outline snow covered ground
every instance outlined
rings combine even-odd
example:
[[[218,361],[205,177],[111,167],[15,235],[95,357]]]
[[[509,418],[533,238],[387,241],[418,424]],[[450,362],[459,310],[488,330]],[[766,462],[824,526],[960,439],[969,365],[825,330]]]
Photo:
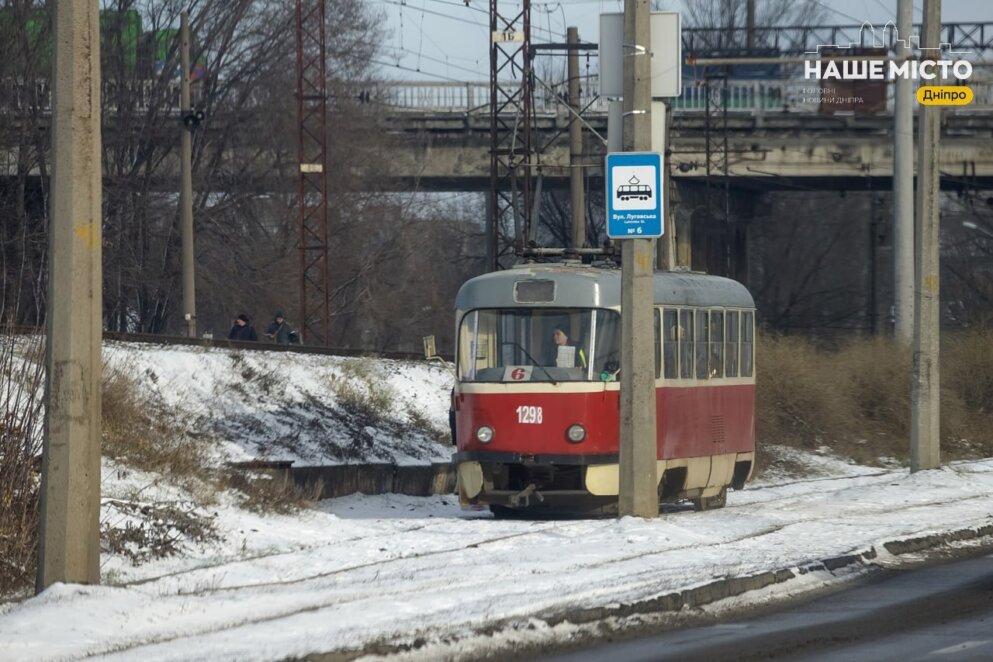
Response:
[[[876,565],[895,566],[909,561],[886,551],[885,542],[993,525],[993,460],[959,463],[909,476],[907,470],[857,467],[826,456],[772,448],[814,468],[804,479],[776,476],[729,495],[726,509],[699,513],[679,508],[650,521],[632,518],[535,521],[496,521],[486,512],[462,511],[453,496],[418,497],[357,495],[320,502],[316,508],[291,515],[258,515],[238,509],[233,495],[209,507],[218,538],[186,544],[180,555],[135,566],[125,557],[104,554],[102,586],[57,585],[24,602],[0,606],[0,660],[60,660],[102,655],[109,659],[190,660],[272,660],[323,652],[399,651],[407,659],[461,659],[521,643],[570,639],[579,629],[569,619],[599,607],[611,614],[722,579],[793,568],[794,579],[723,602],[747,605],[849,579]],[[120,348],[137,374],[155,373],[161,398],[172,398],[175,406],[199,406],[195,420],[211,425],[246,404],[235,398],[226,405],[212,400],[219,384],[232,384],[231,367],[279,360],[302,401],[321,396],[319,383],[303,360],[332,375],[338,360],[314,363],[313,357],[229,358],[222,352]],[[149,503],[179,503],[190,496],[107,459],[104,464],[104,517],[121,516],[112,505],[139,489]],[[395,389],[435,425],[443,428],[448,386],[443,374],[421,367],[401,370],[410,385]],[[830,571],[821,562],[846,555],[863,555],[863,561]],[[248,456],[255,447],[242,439],[239,446]],[[324,406],[335,411],[334,397],[324,397]],[[399,456],[423,460],[405,449]],[[397,420],[410,413],[398,406]],[[264,430],[279,429],[275,418]]]
[[[225,441],[231,459],[292,460],[296,466],[380,462],[416,465],[450,460],[450,446],[440,442],[448,432],[448,412],[452,375],[439,365],[420,362],[335,357],[277,352],[252,352],[179,346],[169,347],[110,342],[104,345],[104,360],[109,369],[126,372],[148,396],[160,402],[169,410],[182,412],[192,431],[214,435]]]

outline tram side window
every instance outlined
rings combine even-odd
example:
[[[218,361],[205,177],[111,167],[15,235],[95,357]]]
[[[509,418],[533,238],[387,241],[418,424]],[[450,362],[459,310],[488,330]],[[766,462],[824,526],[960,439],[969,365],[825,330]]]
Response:
[[[754,329],[753,330],[754,316],[752,312],[742,312],[741,345],[741,376],[746,377],[751,377],[753,373]]]
[[[696,350],[695,354],[696,364],[696,377],[699,379],[705,379],[709,378],[709,316],[706,310],[696,311],[695,319],[696,323],[695,330]]]
[[[678,310],[666,308],[663,312],[663,329],[664,333],[663,350],[664,359],[663,363],[664,367],[664,377],[667,379],[673,379],[678,378],[678,349],[679,337]]]
[[[614,380],[618,378],[618,371],[620,364],[620,341],[621,329],[620,316],[614,311],[596,311],[595,344],[592,361],[593,379],[604,379],[604,374],[609,375],[609,380]]]
[[[724,372],[724,339],[723,335],[724,325],[724,311],[710,311],[710,374],[711,378],[718,378],[723,376]]]
[[[660,310],[656,307],[654,310],[654,343],[655,365],[655,378],[658,379],[661,375],[661,365],[662,361],[661,348],[661,319]]]
[[[741,313],[741,377],[751,377],[755,345],[753,338],[755,337],[755,314],[751,312]]]
[[[683,309],[679,311],[679,327],[678,331],[679,343],[680,367],[680,376],[683,378],[693,378],[693,362],[694,358],[693,349],[693,311]]]
[[[738,377],[738,356],[739,326],[740,320],[738,311],[727,311],[726,315],[727,331],[727,348],[725,356],[725,372],[727,377]]]

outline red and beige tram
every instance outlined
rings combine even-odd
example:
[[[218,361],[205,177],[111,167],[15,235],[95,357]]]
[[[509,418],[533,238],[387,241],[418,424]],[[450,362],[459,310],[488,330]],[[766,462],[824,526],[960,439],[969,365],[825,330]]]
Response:
[[[487,274],[467,281],[456,296],[456,382],[453,394],[455,462],[462,504],[488,504],[495,512],[535,509],[606,510],[616,506],[618,490],[620,319],[620,270],[567,264],[529,265]],[[744,286],[730,279],[689,272],[661,272],[654,275],[655,353],[642,359],[655,363],[657,471],[660,501],[692,500],[697,509],[723,506],[728,486],[740,489],[753,471],[755,446],[754,427],[754,301]]]

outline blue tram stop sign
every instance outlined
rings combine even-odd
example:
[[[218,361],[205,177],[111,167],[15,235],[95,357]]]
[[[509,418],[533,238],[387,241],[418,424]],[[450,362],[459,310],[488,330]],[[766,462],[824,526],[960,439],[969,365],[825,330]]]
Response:
[[[607,233],[609,238],[660,238],[664,231],[662,210],[663,206],[661,182],[662,163],[661,154],[648,152],[609,153],[606,157],[605,169],[607,212]]]

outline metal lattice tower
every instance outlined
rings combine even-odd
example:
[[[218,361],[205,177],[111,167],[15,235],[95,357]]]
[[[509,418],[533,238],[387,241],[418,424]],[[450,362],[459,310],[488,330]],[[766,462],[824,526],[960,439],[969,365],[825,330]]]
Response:
[[[297,79],[299,187],[298,191],[300,272],[300,318],[305,343],[327,345],[330,339],[330,321],[328,263],[327,121],[327,109],[325,0],[296,0]]]
[[[732,275],[732,229],[730,225],[730,189],[728,143],[728,77],[726,72],[716,73],[704,72],[706,105],[705,120],[706,161],[705,196],[709,222],[714,224],[708,227],[706,246],[708,271],[714,272],[714,267],[719,264],[725,275]]]
[[[519,254],[530,235],[533,198],[531,175],[534,150],[532,121],[533,111],[533,97],[530,0],[523,0],[519,11],[511,15],[500,14],[497,0],[490,0],[490,145],[491,165],[486,234],[487,268],[492,271],[499,267],[501,222],[509,212],[513,216]]]

